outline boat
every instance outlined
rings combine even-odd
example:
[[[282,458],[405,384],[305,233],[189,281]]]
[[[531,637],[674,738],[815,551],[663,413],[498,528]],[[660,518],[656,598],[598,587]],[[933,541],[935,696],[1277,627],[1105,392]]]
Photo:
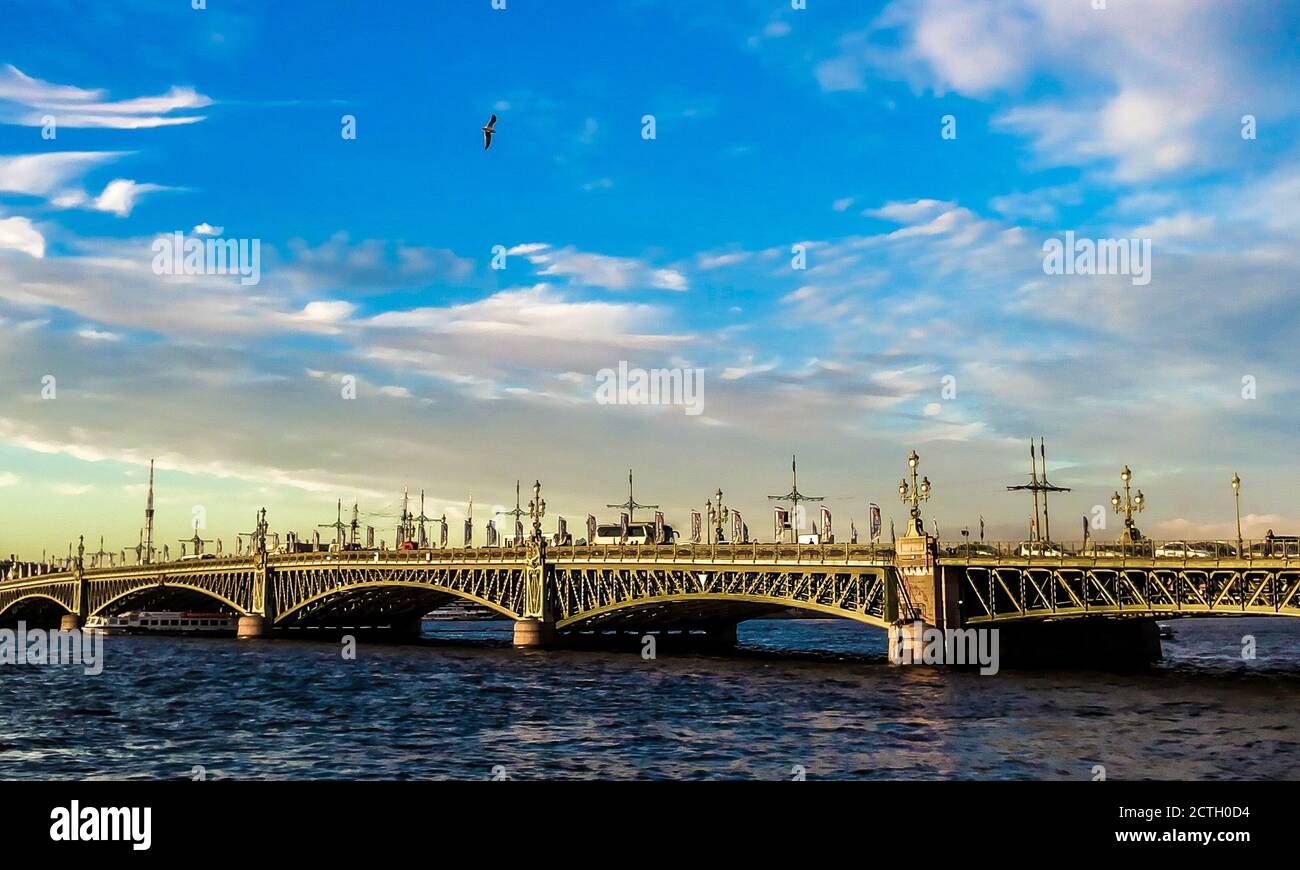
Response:
[[[218,636],[235,633],[239,617],[227,613],[188,611],[129,611],[118,615],[95,615],[87,619],[84,630],[108,634],[138,634]]]

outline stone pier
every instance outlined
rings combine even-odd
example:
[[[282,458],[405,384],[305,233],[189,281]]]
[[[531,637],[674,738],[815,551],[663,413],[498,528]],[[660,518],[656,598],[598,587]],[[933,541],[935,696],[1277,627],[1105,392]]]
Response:
[[[256,614],[239,616],[236,636],[240,639],[249,639],[269,637],[271,632],[271,627],[269,623],[263,616]]]
[[[937,563],[937,543],[934,537],[924,533],[898,538],[895,543],[895,564],[898,587],[891,603],[889,640],[890,662],[896,664],[917,661],[924,642],[923,634],[926,628],[946,629],[959,627],[960,621],[955,574],[949,577]]]
[[[553,622],[537,618],[525,618],[515,622],[513,630],[513,643],[515,647],[524,648],[540,648],[552,645],[555,639],[555,630]]]

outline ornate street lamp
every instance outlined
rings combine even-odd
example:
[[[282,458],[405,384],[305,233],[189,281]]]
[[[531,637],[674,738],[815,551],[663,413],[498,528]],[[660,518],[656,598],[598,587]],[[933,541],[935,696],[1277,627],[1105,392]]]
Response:
[[[931,485],[927,477],[922,478],[920,482],[917,481],[917,468],[919,464],[919,457],[914,449],[909,453],[908,460],[912,478],[910,487],[906,479],[901,480],[899,486],[900,501],[911,503],[909,522],[906,535],[910,537],[919,537],[925,535],[921,516],[919,502],[929,500],[931,489]]]
[[[710,524],[714,527],[714,534],[713,543],[723,543],[725,521],[728,516],[728,508],[723,505],[723,492],[719,487],[715,494],[716,503],[711,499],[706,501],[706,507]]]
[[[541,496],[541,488],[540,481],[535,481],[533,489],[533,497],[529,505],[529,516],[533,519],[532,530],[532,538],[537,541],[541,541],[541,519],[545,516],[546,502]]]
[[[1111,501],[1113,508],[1117,514],[1125,514],[1125,529],[1121,536],[1121,541],[1130,542],[1141,540],[1141,533],[1134,525],[1132,517],[1135,512],[1140,512],[1144,509],[1145,501],[1144,496],[1140,489],[1131,494],[1130,485],[1132,473],[1126,464],[1121,473],[1121,478],[1124,485],[1124,495],[1122,499],[1118,491],[1113,494]]]
[[[1234,494],[1236,513],[1237,543],[1237,558],[1243,558],[1243,541],[1241,527],[1240,502],[1240,493],[1241,481],[1238,475],[1234,473],[1231,483]]]

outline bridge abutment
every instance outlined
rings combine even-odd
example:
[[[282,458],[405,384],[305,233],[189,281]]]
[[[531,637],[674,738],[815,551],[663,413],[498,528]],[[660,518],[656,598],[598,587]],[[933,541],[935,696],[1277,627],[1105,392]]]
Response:
[[[81,629],[83,624],[82,617],[74,613],[70,613],[61,615],[59,631],[75,631]]]
[[[927,627],[923,621],[915,622],[899,622],[891,625],[888,630],[888,646],[890,663],[895,665],[923,663],[924,633]]]
[[[513,645],[518,648],[542,648],[552,645],[555,641],[555,627],[554,622],[537,618],[526,618],[515,621],[513,629]]]
[[[237,639],[251,639],[269,637],[271,633],[271,627],[269,621],[260,614],[241,615],[238,621],[236,635]]]
[[[949,576],[937,562],[937,540],[925,533],[901,537],[895,541],[895,583],[897,587],[887,605],[887,616],[891,621],[888,639],[891,664],[921,663],[926,629],[957,628],[959,621],[956,575]]]

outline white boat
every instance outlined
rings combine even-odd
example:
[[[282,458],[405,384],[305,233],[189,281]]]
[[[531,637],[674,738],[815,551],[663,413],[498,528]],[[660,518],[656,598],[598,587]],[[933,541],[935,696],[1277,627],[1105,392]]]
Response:
[[[215,612],[175,611],[129,611],[121,614],[108,616],[96,615],[87,619],[84,630],[95,631],[105,634],[150,634],[217,635],[234,633],[237,627],[238,616]]]

